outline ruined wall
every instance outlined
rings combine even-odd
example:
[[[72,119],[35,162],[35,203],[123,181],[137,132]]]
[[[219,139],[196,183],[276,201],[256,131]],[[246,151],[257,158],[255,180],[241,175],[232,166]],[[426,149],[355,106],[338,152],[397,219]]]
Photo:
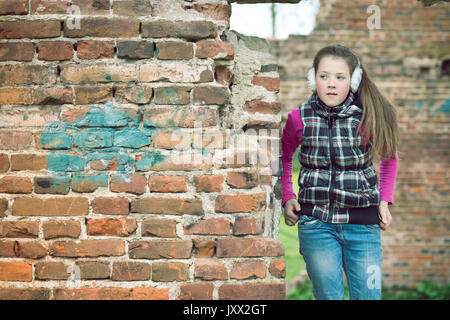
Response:
[[[450,278],[448,239],[450,229],[448,192],[449,170],[449,119],[450,93],[449,72],[450,46],[450,5],[444,2],[425,8],[417,1],[394,1],[368,0],[346,1],[322,1],[315,30],[309,36],[291,36],[285,41],[269,41],[272,53],[278,57],[281,83],[280,100],[284,117],[301,102],[306,100],[311,95],[306,83],[306,74],[317,51],[326,45],[340,43],[352,48],[360,57],[362,62],[380,89],[395,102],[399,109],[399,122],[401,133],[399,166],[394,195],[394,205],[389,207],[394,221],[387,231],[382,232],[383,250],[383,285],[404,287],[413,286],[426,279],[446,284]],[[368,29],[366,21],[374,12],[366,12],[369,5],[377,5],[380,11],[381,29]]]
[[[281,105],[276,101],[280,85],[276,64],[265,41],[229,31],[230,4],[223,0],[196,1],[40,0],[8,0],[0,2],[0,299],[283,299],[285,295],[283,247],[277,239],[278,221],[281,214],[278,157]]]

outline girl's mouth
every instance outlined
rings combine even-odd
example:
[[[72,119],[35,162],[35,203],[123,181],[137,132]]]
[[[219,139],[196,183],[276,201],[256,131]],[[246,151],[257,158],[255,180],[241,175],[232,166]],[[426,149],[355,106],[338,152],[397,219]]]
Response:
[[[329,93],[326,95],[336,96],[338,94],[334,93]]]

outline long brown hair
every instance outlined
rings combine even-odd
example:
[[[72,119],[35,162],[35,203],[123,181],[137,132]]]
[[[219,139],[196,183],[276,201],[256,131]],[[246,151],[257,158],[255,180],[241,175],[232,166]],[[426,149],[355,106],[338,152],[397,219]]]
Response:
[[[372,80],[359,59],[361,67],[363,71],[361,82],[358,89],[357,94],[361,100],[363,113],[358,129],[358,132],[363,124],[364,130],[362,138],[365,145],[370,141],[372,149],[373,155],[378,155],[384,160],[398,156],[397,149],[399,143],[400,135],[397,121],[398,113],[396,106],[383,94],[380,91]],[[340,45],[330,45],[319,50],[314,59],[313,65],[317,73],[320,60],[324,57],[329,56],[333,56],[343,58],[349,67],[351,76],[358,63],[358,57],[349,49]]]

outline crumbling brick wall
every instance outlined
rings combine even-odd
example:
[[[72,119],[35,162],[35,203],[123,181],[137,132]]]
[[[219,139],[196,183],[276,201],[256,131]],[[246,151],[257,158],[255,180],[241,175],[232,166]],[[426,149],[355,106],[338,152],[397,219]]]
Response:
[[[278,155],[281,106],[277,99],[280,84],[276,64],[265,41],[229,31],[230,3],[222,0],[197,1],[41,0],[5,0],[0,6],[0,299],[284,299],[284,248],[276,238],[280,214],[279,163]]]
[[[419,1],[385,1],[367,0],[347,1],[331,0],[322,2],[314,31],[309,36],[292,36],[282,41],[270,40],[271,51],[278,57],[281,83],[280,100],[284,115],[310,96],[306,81],[306,75],[315,54],[319,49],[329,44],[343,44],[354,49],[378,86],[398,106],[401,137],[399,149],[400,159],[397,178],[394,190],[394,205],[389,207],[394,220],[388,230],[382,232],[383,250],[383,286],[410,287],[427,280],[445,284],[450,277],[448,259],[449,210],[448,187],[449,173],[448,169],[450,84],[449,79],[450,40],[449,3],[441,2],[429,7],[423,7]],[[367,20],[375,11],[366,11],[370,5],[378,5],[381,29],[367,28]]]

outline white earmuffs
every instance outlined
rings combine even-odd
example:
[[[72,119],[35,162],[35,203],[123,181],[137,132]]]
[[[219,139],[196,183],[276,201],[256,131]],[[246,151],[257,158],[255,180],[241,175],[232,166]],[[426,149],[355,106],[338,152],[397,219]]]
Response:
[[[358,64],[352,74],[351,79],[350,87],[352,92],[356,93],[358,89],[361,82],[363,71],[360,65],[360,61],[357,57]],[[308,72],[307,79],[309,89],[314,92],[316,89],[315,74],[316,72],[313,66]]]

